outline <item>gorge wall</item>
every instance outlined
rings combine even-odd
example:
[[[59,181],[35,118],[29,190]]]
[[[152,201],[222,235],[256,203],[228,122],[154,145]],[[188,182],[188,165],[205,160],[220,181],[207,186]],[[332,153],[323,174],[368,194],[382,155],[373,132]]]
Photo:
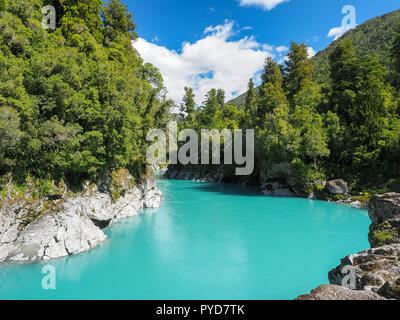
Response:
[[[68,194],[59,195],[54,199],[32,199],[29,194],[20,197],[10,194],[3,199],[0,208],[0,262],[9,261],[28,262],[58,258],[83,252],[92,249],[108,238],[102,230],[123,218],[139,214],[142,208],[157,208],[161,200],[161,191],[157,189],[155,178],[153,174],[147,177],[136,185],[130,183],[133,178],[124,171],[124,179],[118,182],[117,190],[111,192],[99,184],[87,185],[81,193],[72,195]]]

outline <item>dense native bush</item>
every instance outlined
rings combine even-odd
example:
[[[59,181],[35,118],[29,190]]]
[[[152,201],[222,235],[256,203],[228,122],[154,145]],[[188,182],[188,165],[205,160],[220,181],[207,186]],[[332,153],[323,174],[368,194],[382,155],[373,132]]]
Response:
[[[132,15],[119,0],[111,0],[107,2],[83,0],[54,0],[50,1],[28,0],[0,1],[0,173],[12,172],[14,178],[23,181],[29,176],[44,179],[63,179],[73,182],[97,178],[105,171],[127,167],[137,177],[146,170],[145,152],[146,148],[145,135],[148,129],[165,123],[171,103],[161,96],[163,88],[162,77],[152,65],[144,63],[130,42],[137,38]],[[43,30],[42,25],[42,5],[53,4],[57,11],[57,30]]]
[[[204,105],[195,110],[193,106],[194,97],[192,88],[185,88],[186,93],[183,99],[181,121],[183,127],[194,127],[198,130],[205,128],[256,128],[256,170],[253,174],[285,181],[292,176],[291,182],[301,189],[308,191],[318,185],[317,181],[334,178],[344,178],[357,190],[374,189],[399,191],[400,165],[400,148],[399,87],[397,82],[392,80],[400,78],[399,59],[400,32],[393,33],[393,43],[390,52],[396,77],[390,77],[387,69],[383,68],[376,58],[368,55],[356,56],[351,37],[345,37],[330,51],[328,81],[320,85],[313,78],[313,60],[308,58],[306,45],[292,44],[285,66],[280,66],[270,58],[266,60],[261,85],[256,89],[253,80],[250,80],[244,105],[238,107],[229,102],[227,106],[217,98],[224,95],[222,91],[213,89],[207,94]],[[277,168],[287,168],[280,173],[275,172]]]

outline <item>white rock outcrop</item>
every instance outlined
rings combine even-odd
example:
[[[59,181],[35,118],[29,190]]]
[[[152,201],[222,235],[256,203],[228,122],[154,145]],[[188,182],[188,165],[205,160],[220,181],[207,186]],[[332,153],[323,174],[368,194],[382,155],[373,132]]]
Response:
[[[141,185],[129,189],[120,197],[114,201],[109,193],[96,190],[86,195],[82,195],[71,198],[54,200],[52,210],[44,210],[45,203],[39,200],[28,204],[24,199],[4,201],[0,209],[0,262],[7,261],[24,261],[28,262],[58,258],[83,252],[94,248],[107,238],[102,229],[123,218],[139,214],[142,208],[157,208],[161,200],[161,191],[158,190],[154,179],[145,180]],[[26,221],[26,216],[34,216],[33,221]]]

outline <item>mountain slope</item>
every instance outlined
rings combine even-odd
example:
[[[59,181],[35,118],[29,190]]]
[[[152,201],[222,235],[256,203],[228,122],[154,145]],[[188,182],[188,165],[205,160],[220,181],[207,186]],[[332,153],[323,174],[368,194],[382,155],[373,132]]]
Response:
[[[391,65],[390,51],[393,43],[395,31],[398,27],[400,22],[400,10],[397,10],[390,13],[376,17],[349,31],[340,38],[332,43],[326,48],[313,57],[314,71],[314,78],[317,83],[325,83],[329,81],[329,56],[341,41],[347,38],[351,38],[357,55],[358,57],[368,55],[378,58],[381,64],[387,68]],[[245,93],[228,102],[238,106],[242,106],[245,104],[246,94]]]

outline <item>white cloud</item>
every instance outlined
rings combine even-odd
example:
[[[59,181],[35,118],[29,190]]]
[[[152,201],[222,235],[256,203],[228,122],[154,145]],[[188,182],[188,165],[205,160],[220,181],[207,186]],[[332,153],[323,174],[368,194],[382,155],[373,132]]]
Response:
[[[243,6],[257,6],[262,8],[265,10],[271,10],[274,8],[278,5],[284,2],[291,1],[289,0],[240,0],[240,5]]]
[[[273,47],[258,43],[251,35],[235,40],[231,38],[239,33],[234,28],[234,22],[226,21],[223,25],[212,26],[205,29],[203,38],[194,43],[183,43],[181,53],[163,47],[140,38],[133,44],[144,60],[158,67],[164,79],[164,83],[169,93],[168,96],[177,103],[181,103],[184,92],[184,86],[193,87],[196,95],[196,103],[200,104],[204,99],[205,94],[213,88],[221,88],[225,90],[227,101],[241,93],[246,91],[248,79],[254,77],[263,68],[264,60],[268,57],[274,57]]]
[[[308,57],[311,58],[316,55],[317,52],[311,47],[307,47]]]
[[[289,48],[285,46],[280,46],[276,48],[276,51],[279,53],[281,53],[289,51]]]
[[[334,40],[336,40],[342,36],[345,33],[349,30],[347,27],[348,26],[343,26],[339,27],[336,27],[331,29],[329,32],[327,37],[329,38],[334,37]]]
[[[329,38],[334,37],[334,41],[338,39],[344,34],[348,31],[356,27],[358,25],[354,23],[355,24],[351,25],[346,24],[340,27],[336,27],[331,29],[330,30],[327,37]]]

